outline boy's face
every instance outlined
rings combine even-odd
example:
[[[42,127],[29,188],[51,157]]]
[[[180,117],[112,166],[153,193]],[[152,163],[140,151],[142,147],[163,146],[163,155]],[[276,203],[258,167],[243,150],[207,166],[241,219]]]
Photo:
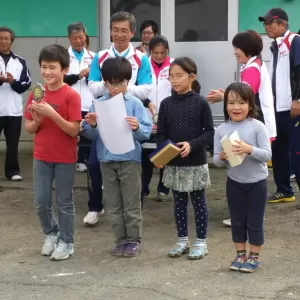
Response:
[[[59,62],[55,61],[41,61],[40,70],[41,75],[48,87],[49,86],[54,86],[63,82],[64,75],[68,73],[68,69],[62,69],[62,68]]]
[[[111,82],[106,81],[107,86],[110,96],[113,97],[120,93],[125,94],[127,90],[128,85],[128,81],[126,80],[119,82],[115,82],[109,83]]]

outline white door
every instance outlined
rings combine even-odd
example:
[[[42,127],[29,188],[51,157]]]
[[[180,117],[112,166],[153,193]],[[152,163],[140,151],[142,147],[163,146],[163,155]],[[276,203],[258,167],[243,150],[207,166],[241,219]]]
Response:
[[[224,89],[231,83],[237,80],[238,65],[233,54],[232,40],[234,36],[238,31],[238,20],[239,0],[164,0],[162,3],[162,32],[167,38],[170,44],[171,56],[174,57],[186,56],[190,57],[196,62],[198,69],[198,78],[202,87],[201,94],[205,96],[212,89],[222,88]],[[215,123],[220,123],[223,119],[223,103],[211,105]]]
[[[233,54],[232,40],[234,36],[238,31],[238,22],[239,0],[131,0],[99,0],[100,28],[100,44],[102,49],[108,47],[110,43],[109,17],[112,13],[119,10],[124,10],[133,13],[137,20],[137,32],[134,39],[136,46],[139,42],[139,27],[142,21],[148,19],[152,19],[159,23],[160,33],[168,39],[170,46],[170,55],[174,58],[182,56],[188,56],[195,60],[198,67],[198,78],[202,87],[201,94],[205,95],[212,89],[222,88],[224,89],[232,82],[238,80],[238,65]],[[211,105],[214,118],[216,125],[223,121],[223,103]]]

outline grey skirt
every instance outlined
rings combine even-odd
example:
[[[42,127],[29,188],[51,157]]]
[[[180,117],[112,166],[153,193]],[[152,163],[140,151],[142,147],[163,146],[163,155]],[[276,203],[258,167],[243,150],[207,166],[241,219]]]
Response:
[[[164,170],[163,181],[164,185],[169,188],[181,192],[190,192],[194,191],[201,190],[211,185],[210,181],[208,164],[204,164],[206,165],[196,166],[179,167],[177,166],[166,166]]]

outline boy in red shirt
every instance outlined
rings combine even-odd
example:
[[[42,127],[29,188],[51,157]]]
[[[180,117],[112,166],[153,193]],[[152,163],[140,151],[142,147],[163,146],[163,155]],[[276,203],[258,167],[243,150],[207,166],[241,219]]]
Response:
[[[73,195],[73,186],[75,174],[77,157],[77,136],[80,128],[81,114],[81,106],[79,94],[63,82],[64,76],[68,71],[70,61],[68,52],[64,47],[57,45],[51,45],[42,49],[39,56],[40,71],[45,83],[45,95],[41,102],[34,102],[32,93],[30,94],[25,111],[25,130],[30,134],[35,134],[34,141],[33,182],[35,207],[40,220],[43,231],[46,236],[42,249],[41,254],[47,256],[51,256],[50,260],[61,260],[66,259],[75,252],[73,248],[74,216],[75,213]],[[53,213],[52,196],[52,184],[55,179],[56,199],[59,217],[59,225],[57,222]]]

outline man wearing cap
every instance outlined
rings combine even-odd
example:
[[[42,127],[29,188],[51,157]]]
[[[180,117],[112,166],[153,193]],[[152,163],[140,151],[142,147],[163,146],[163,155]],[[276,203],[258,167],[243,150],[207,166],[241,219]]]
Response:
[[[259,22],[263,22],[268,37],[274,39],[271,46],[272,56],[270,66],[270,74],[272,82],[277,131],[277,135],[276,140],[272,142],[272,159],[274,178],[277,187],[277,191],[273,194],[269,196],[267,202],[271,203],[295,201],[294,193],[290,183],[290,154],[292,159],[298,186],[300,189],[300,36],[289,31],[289,27],[288,23],[289,19],[287,14],[282,8],[273,8],[267,12],[267,14],[258,18]]]

